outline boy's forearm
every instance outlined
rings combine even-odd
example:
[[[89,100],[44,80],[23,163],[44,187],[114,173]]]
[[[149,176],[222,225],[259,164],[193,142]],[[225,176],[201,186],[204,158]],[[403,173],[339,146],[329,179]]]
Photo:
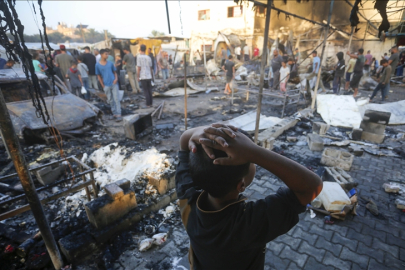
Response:
[[[312,201],[321,191],[323,186],[322,181],[316,174],[297,163],[289,159],[260,147],[258,145],[251,153],[251,162],[256,164],[266,169],[281,179],[295,194],[301,203],[305,205]]]

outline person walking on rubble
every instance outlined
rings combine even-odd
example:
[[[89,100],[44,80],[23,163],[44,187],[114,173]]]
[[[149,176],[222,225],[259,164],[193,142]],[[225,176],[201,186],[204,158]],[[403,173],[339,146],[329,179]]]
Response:
[[[365,60],[364,69],[366,72],[370,72],[370,67],[372,63],[373,55],[372,57],[371,52],[372,51],[368,50],[366,55],[365,56]]]
[[[224,93],[227,94],[231,94],[232,92],[230,85],[235,75],[235,64],[232,60],[232,55],[229,55],[228,57],[228,61],[227,59],[222,67],[222,70],[226,72],[226,84]]]
[[[107,100],[111,107],[111,112],[112,110],[113,115],[110,120],[114,120],[114,118],[116,122],[122,121],[121,110],[121,106],[120,101],[118,95],[118,89],[117,84],[118,78],[114,64],[107,60],[109,55],[106,49],[102,49],[100,52],[101,57],[99,62],[96,65],[96,74],[101,85],[107,97]]]
[[[350,86],[354,91],[353,97],[357,97],[358,95],[358,89],[361,78],[363,75],[363,71],[365,60],[364,54],[363,56],[364,51],[362,48],[358,50],[358,54],[352,54],[349,52],[346,53],[352,58],[353,58],[357,59],[353,70],[353,76],[350,82]]]
[[[350,57],[350,59],[348,63],[348,66],[345,77],[345,92],[349,90],[349,86],[350,84],[351,78],[354,68],[356,62],[356,58]]]
[[[71,90],[72,88],[72,93],[77,96],[83,98],[83,96],[81,93],[81,88],[83,87],[83,83],[81,75],[81,73],[77,68],[77,63],[75,62],[73,62],[71,67],[68,70],[65,76],[70,80]]]
[[[190,239],[189,257],[190,269],[264,269],[266,244],[291,230],[299,221],[299,214],[305,212],[307,206],[321,191],[323,187],[322,180],[313,172],[301,165],[281,155],[256,145],[246,132],[231,126],[215,124],[211,126],[200,127],[187,130],[180,137],[179,163],[176,170],[175,183],[179,203],[181,218],[186,231]],[[266,198],[255,201],[246,201],[246,197],[242,194],[254,179],[256,171],[255,164],[275,175],[287,186],[279,188],[275,194],[266,194]]]
[[[391,67],[391,71],[389,77],[395,76],[398,65],[400,59],[399,55],[398,48],[397,46],[393,46],[391,49],[391,55],[389,59],[388,60],[388,65],[392,66]],[[389,92],[390,88],[390,83],[386,83],[384,91],[386,94],[385,98],[387,99],[388,97]]]
[[[162,73],[163,81],[166,81],[169,77],[169,69],[168,57],[167,53],[164,53],[162,57],[159,60],[158,64],[160,68]]]
[[[226,48],[222,48],[221,53],[221,58],[222,56],[221,63],[221,67],[224,66],[225,62],[227,58],[227,52]]]
[[[125,54],[123,58],[123,64],[125,64],[125,68],[128,75],[128,79],[131,86],[133,92],[136,93],[134,92],[141,93],[140,88],[137,79],[137,75],[136,68],[137,70],[135,58],[131,52],[130,51],[128,47],[127,47],[123,49],[124,54]]]
[[[90,100],[89,83],[89,69],[86,64],[83,63],[83,57],[81,54],[78,58],[78,63],[77,68],[80,73],[83,86],[84,86],[87,92],[84,97],[85,99],[85,100],[89,101]]]
[[[290,70],[289,67],[287,67],[286,63],[283,59],[282,64],[282,68],[281,66],[279,74],[280,78],[280,90],[282,95],[284,95],[288,96],[287,93],[286,86],[287,88],[287,83],[289,79],[290,74]]]
[[[87,45],[86,47],[84,47],[85,52],[81,55],[83,64],[85,64],[88,68],[88,77],[89,83],[88,87],[94,89],[99,90],[98,87],[97,77],[95,73],[95,68],[97,61],[96,62],[96,57],[92,54],[90,53],[90,49]]]
[[[243,49],[244,59],[244,61],[249,61],[250,59],[250,50],[248,45],[246,44]]]
[[[237,58],[237,60],[241,61],[241,48],[239,44],[235,49],[234,51]]]
[[[153,73],[152,62],[151,58],[147,55],[146,54],[146,46],[142,44],[140,47],[140,53],[137,57],[137,78],[141,83],[142,89],[143,89],[146,100],[146,106],[148,107],[152,107],[153,103],[152,90],[152,75]]]
[[[333,83],[333,90],[334,94],[339,94],[341,85],[344,79],[345,67],[344,53],[342,52],[338,52],[336,55],[338,59],[338,63],[335,66],[335,71]]]
[[[312,89],[316,86],[315,85],[317,78],[318,72],[321,64],[320,59],[317,54],[317,51],[313,51],[312,54],[313,58],[312,67],[312,72],[311,74],[307,76],[307,88]],[[322,92],[326,93],[326,90],[322,81],[322,78],[320,78],[319,81],[319,85],[322,89],[321,93]]]
[[[272,89],[273,91],[279,89],[280,79],[280,70],[282,63],[283,59],[281,55],[280,56],[277,49],[275,49],[273,53],[273,59],[272,59],[270,64],[272,68],[273,80],[273,85]]]
[[[390,73],[392,72],[392,68],[391,67],[386,59],[382,59],[380,63],[384,68],[381,78],[379,81],[379,83],[374,90],[370,98],[369,102],[372,102],[373,99],[376,95],[378,91],[381,91],[381,101],[385,101],[388,93],[385,92],[386,88],[386,85],[390,83]]]

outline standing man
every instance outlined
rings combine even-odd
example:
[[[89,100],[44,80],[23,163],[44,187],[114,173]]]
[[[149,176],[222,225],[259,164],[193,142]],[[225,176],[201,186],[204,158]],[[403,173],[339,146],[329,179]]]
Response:
[[[60,45],[60,49],[61,53],[56,56],[55,61],[55,65],[60,69],[66,85],[70,90],[70,88],[67,81],[66,75],[68,70],[72,65],[73,61],[74,63],[74,58],[70,55],[67,54],[66,51],[65,45]]]
[[[363,74],[363,70],[365,61],[365,58],[363,54],[364,52],[364,50],[362,48],[358,50],[358,54],[350,54],[350,52],[347,52],[348,55],[352,58],[357,58],[356,63],[354,67],[353,74],[353,76],[350,83],[350,86],[354,91],[353,97],[356,97],[358,94],[358,88],[360,80]]]
[[[258,45],[255,45],[254,50],[254,54],[253,55],[254,57],[258,57],[259,55],[260,50],[259,49],[257,46]]]
[[[311,90],[315,85],[317,79],[317,75],[321,64],[320,62],[320,58],[317,55],[317,51],[313,51],[312,54],[313,58],[312,69],[312,73],[306,78],[307,80],[307,87],[310,87]],[[319,82],[319,86],[324,90],[321,92],[325,92],[326,94],[326,90],[323,84],[322,79],[323,78],[320,78]]]
[[[146,46],[142,44],[140,47],[140,53],[137,57],[137,69],[138,67],[137,73],[138,81],[140,81],[143,89],[146,100],[146,106],[148,107],[152,107],[153,102],[152,95],[152,83],[151,85],[153,71],[152,67],[152,62],[151,57],[150,57],[145,54],[146,52]]]
[[[241,61],[241,48],[239,44],[235,49],[235,54],[237,58],[237,60]]]
[[[391,49],[391,55],[389,59],[388,60],[388,65],[392,66],[391,67],[391,71],[388,75],[389,79],[388,83],[386,84],[384,89],[385,97],[387,100],[390,87],[390,81],[392,76],[395,76],[397,67],[399,62],[399,55],[398,48],[397,46],[393,46]]]
[[[154,56],[151,48],[148,49],[148,54],[151,60],[152,64],[152,70],[154,73],[155,69],[155,58]]]
[[[335,71],[333,83],[333,90],[334,94],[339,94],[341,85],[343,81],[345,70],[344,52],[338,52],[336,55],[338,59],[338,62],[335,67]]]
[[[380,78],[379,83],[377,86],[374,90],[370,98],[369,102],[372,102],[372,100],[376,95],[379,90],[381,90],[381,96],[382,100],[380,101],[385,101],[386,98],[388,93],[385,92],[386,86],[387,85],[389,85],[390,81],[390,75],[389,75],[392,71],[392,69],[390,65],[388,65],[388,61],[386,59],[382,59],[384,60],[381,60],[381,64],[384,68],[384,69],[382,73],[381,80]]]
[[[95,71],[99,81],[107,97],[107,100],[111,107],[111,110],[113,114],[112,118],[109,120],[114,120],[114,118],[116,122],[122,121],[121,111],[121,107],[120,102],[118,96],[118,90],[117,83],[118,79],[116,71],[114,64],[107,60],[108,56],[107,50],[103,49],[100,52],[100,61],[96,65]]]
[[[87,66],[88,70],[88,79],[89,83],[88,87],[91,88],[98,90],[100,90],[98,88],[97,77],[95,73],[95,68],[97,61],[96,62],[96,57],[90,53],[90,49],[87,45],[84,49],[85,51],[82,55],[82,62]],[[83,73],[82,75],[82,80],[83,78]]]
[[[226,94],[230,94],[232,93],[230,85],[235,75],[235,64],[232,60],[232,55],[229,55],[228,60],[227,59],[222,67],[222,70],[226,72],[226,84],[224,93]]]
[[[224,66],[225,62],[227,58],[227,50],[226,48],[222,48],[221,53],[222,60],[221,61],[221,67]]]
[[[194,54],[195,58],[195,63],[197,66],[201,65],[201,55],[198,49]],[[164,55],[164,56],[165,57],[167,54]]]
[[[300,53],[298,48],[296,48],[295,51],[294,56],[296,65],[297,64],[299,64],[300,57]]]
[[[272,89],[273,91],[279,89],[280,79],[280,71],[279,73],[282,63],[283,59],[281,55],[278,54],[278,50],[276,48],[273,53],[273,59],[272,59],[270,64],[272,69],[273,85]]]
[[[137,80],[136,71],[136,63],[135,58],[131,52],[130,51],[128,47],[127,47],[123,49],[123,51],[125,54],[124,58],[123,59],[123,64],[125,64],[127,73],[128,74],[128,78],[133,92],[136,93],[134,92],[140,93],[140,88]]]
[[[244,57],[244,61],[249,61],[250,59],[250,50],[248,45],[246,44],[243,49]],[[281,67],[281,64],[280,65]]]
[[[168,62],[168,57],[167,53],[164,53],[162,57],[159,60],[158,64],[162,72],[163,80],[164,81],[169,78],[169,72],[168,67],[169,63]],[[200,61],[202,60],[198,60],[196,61]],[[199,53],[198,50],[197,53]]]
[[[94,49],[94,54],[96,59],[96,63],[98,63],[100,61],[101,57],[101,56],[98,49]]]
[[[365,56],[365,61],[364,68],[366,72],[369,72],[370,71],[370,67],[372,63],[373,56],[371,55],[370,50],[368,50],[366,55]]]

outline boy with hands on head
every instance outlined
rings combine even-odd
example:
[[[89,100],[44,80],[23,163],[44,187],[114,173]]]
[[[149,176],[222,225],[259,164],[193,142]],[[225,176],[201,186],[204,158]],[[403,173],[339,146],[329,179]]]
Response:
[[[233,127],[220,124],[215,124],[210,127],[199,127],[185,131],[180,138],[179,162],[176,174],[176,189],[180,204],[182,220],[190,239],[189,258],[191,269],[263,269],[266,243],[287,232],[299,222],[298,214],[305,211],[305,206],[313,200],[322,190],[322,181],[316,174],[295,162],[254,144],[246,133]],[[276,194],[270,194],[263,199],[252,202],[245,202],[246,198],[241,194],[254,178],[255,170],[255,163],[280,178],[288,186],[279,188]]]

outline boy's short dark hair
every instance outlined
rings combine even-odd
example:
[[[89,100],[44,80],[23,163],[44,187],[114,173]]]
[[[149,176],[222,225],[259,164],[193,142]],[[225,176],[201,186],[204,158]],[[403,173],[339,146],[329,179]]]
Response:
[[[35,51],[32,55],[32,58],[35,59],[40,55],[36,52]]]
[[[312,53],[312,54],[316,54],[317,56],[317,51],[314,50]]]
[[[86,46],[82,49],[87,50],[85,49],[90,50],[90,47],[88,46]]]
[[[130,51],[129,48],[130,47],[125,47],[124,46],[123,51]]]
[[[83,62],[83,56],[81,55],[80,54],[77,58],[78,61]]]
[[[363,50],[362,48],[357,51],[361,54],[363,54],[364,50],[364,48]]]
[[[380,65],[384,64],[389,62],[385,59],[381,60],[380,64],[382,64]]]
[[[228,59],[232,59],[233,57],[234,56],[230,55],[229,54]]]
[[[288,58],[288,62],[293,61],[293,59],[292,58]]]
[[[106,49],[101,49],[99,53],[102,54],[108,52]]]
[[[189,157],[189,171],[194,184],[207,192],[212,196],[216,198],[221,198],[228,194],[231,191],[235,189],[240,180],[247,175],[249,171],[250,163],[248,163],[236,166],[222,166],[213,164],[213,160],[206,154],[201,145],[197,145],[197,152],[195,153],[190,152]],[[226,153],[222,151],[214,149],[215,158],[227,157]],[[239,130],[247,136],[251,138],[246,132]]]
[[[140,47],[140,51],[145,52],[146,50],[146,45],[142,44]]]

